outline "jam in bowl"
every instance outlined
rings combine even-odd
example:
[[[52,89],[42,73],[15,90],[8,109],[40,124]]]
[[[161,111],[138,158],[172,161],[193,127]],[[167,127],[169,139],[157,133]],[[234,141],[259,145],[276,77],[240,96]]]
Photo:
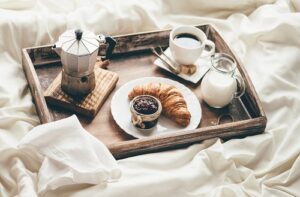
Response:
[[[142,95],[134,98],[130,103],[130,110],[132,115],[131,120],[134,126],[140,130],[146,130],[144,131],[150,130],[156,126],[160,115],[162,110],[162,107],[160,101],[156,98],[152,96],[148,95]]]

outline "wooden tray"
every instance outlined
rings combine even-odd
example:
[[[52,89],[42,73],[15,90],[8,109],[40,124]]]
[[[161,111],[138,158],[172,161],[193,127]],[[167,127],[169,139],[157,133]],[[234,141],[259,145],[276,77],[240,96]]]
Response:
[[[80,121],[86,130],[106,144],[112,153],[117,158],[121,158],[155,151],[181,147],[207,139],[217,137],[228,139],[235,137],[241,137],[261,133],[265,130],[267,120],[256,92],[245,69],[216,30],[210,25],[196,26],[205,32],[209,39],[215,42],[217,52],[225,52],[235,57],[237,62],[237,67],[246,84],[246,93],[239,99],[235,99],[228,107],[221,109],[213,109],[207,106],[201,99],[200,84],[194,85],[154,66],[153,63],[156,58],[148,48],[158,46],[167,47],[169,34],[170,30],[156,31],[133,34],[114,36],[117,42],[109,69],[119,75],[119,80],[115,89],[109,97],[93,120],[89,120],[79,116]],[[144,139],[135,139],[124,132],[120,129],[113,119],[110,110],[110,105],[112,96],[117,89],[130,80],[147,76],[160,76],[179,81],[191,89],[197,96],[200,100],[202,109],[202,119],[198,128],[190,131],[182,131],[174,132],[158,136],[149,137]],[[23,68],[29,84],[38,115],[42,124],[61,119],[72,115],[71,113],[58,108],[54,108],[46,104],[43,93],[61,70],[61,65],[60,58],[51,49],[52,45],[41,46],[23,49]],[[224,122],[218,125],[218,117],[223,114],[230,114],[235,118],[233,122]],[[99,56],[105,51],[106,45],[99,50]]]

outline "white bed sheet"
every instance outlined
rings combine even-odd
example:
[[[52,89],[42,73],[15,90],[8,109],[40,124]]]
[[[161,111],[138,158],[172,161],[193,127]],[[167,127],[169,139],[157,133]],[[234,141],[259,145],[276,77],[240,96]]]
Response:
[[[168,28],[181,24],[212,23],[217,27],[235,52],[239,55],[246,67],[262,102],[268,118],[267,130],[264,134],[222,143],[219,139],[213,139],[184,149],[132,157],[118,161],[123,173],[121,181],[104,185],[78,185],[70,187],[64,187],[46,194],[48,196],[192,196],[300,196],[300,76],[300,4],[300,0],[279,0],[275,2],[271,0],[249,0],[241,1],[229,0],[225,1],[189,0],[184,1],[158,0],[148,1],[144,0],[122,1],[113,0],[91,1],[78,1],[64,0],[56,1],[14,0],[0,0],[0,196],[36,196],[37,173],[40,166],[39,162],[23,154],[16,147],[21,138],[32,128],[39,123],[21,65],[21,48],[45,44],[53,43],[64,30],[76,27],[86,28],[97,33],[118,34]]]

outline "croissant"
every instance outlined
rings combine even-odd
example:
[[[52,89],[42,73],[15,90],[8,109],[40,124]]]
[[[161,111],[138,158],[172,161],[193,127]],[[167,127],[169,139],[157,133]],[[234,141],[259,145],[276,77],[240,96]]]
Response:
[[[187,107],[186,101],[185,101],[183,96],[177,88],[171,85],[159,83],[150,83],[146,84],[140,85],[135,86],[128,96],[129,100],[131,100],[135,97],[141,95],[150,95],[155,97],[159,99],[162,105],[163,110],[162,111],[165,115],[175,120],[175,122],[182,126],[187,126],[190,122],[191,115]]]

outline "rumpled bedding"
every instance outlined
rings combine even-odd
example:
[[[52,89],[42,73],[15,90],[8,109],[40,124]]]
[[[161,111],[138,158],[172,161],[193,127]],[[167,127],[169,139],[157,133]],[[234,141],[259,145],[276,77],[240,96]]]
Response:
[[[37,176],[41,163],[34,159],[34,155],[24,155],[17,147],[23,136],[39,123],[25,77],[22,70],[21,48],[54,43],[60,34],[67,29],[78,27],[89,29],[97,34],[103,33],[113,35],[168,28],[183,24],[198,24],[211,23],[215,25],[245,65],[261,100],[268,118],[267,128],[264,134],[224,142],[219,139],[211,139],[184,149],[143,155],[117,161],[123,174],[119,182],[97,185],[81,184],[63,187],[48,192],[43,196],[128,196],[132,197],[149,196],[234,196],[238,197],[249,196],[300,196],[300,61],[300,0],[246,0],[242,1],[228,0],[219,0],[212,1],[196,0],[174,1],[168,0],[133,0],[129,1],[113,0],[90,0],[80,1],[62,0],[58,1],[44,0],[0,0],[0,196],[37,196]]]

